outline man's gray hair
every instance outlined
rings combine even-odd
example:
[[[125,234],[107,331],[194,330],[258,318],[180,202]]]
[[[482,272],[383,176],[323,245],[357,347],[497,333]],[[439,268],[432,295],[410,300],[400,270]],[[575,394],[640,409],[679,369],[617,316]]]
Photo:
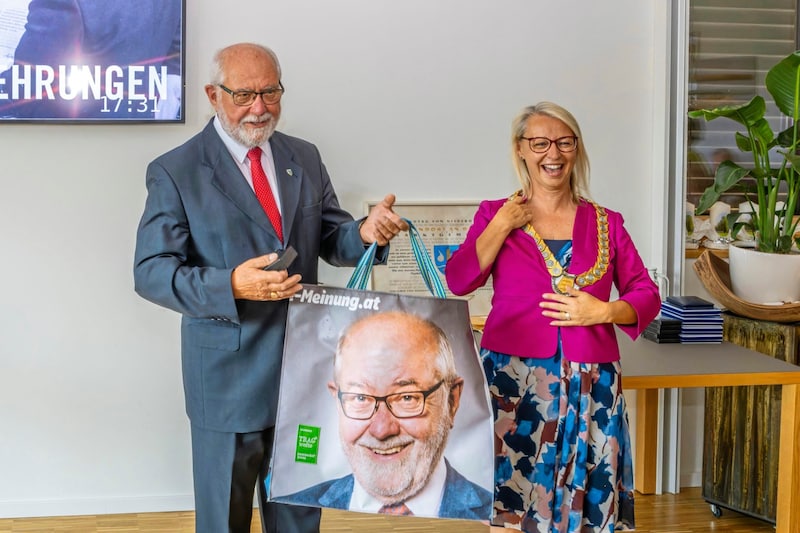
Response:
[[[350,333],[357,325],[366,320],[382,316],[401,318],[408,320],[416,321],[429,331],[436,340],[438,345],[436,361],[436,367],[445,381],[451,383],[458,378],[455,362],[455,357],[452,345],[446,333],[433,321],[415,314],[399,311],[388,311],[382,313],[367,315],[361,317],[345,327],[340,335],[334,357],[334,375],[337,368],[339,356]]]
[[[258,49],[270,56],[277,69],[279,80],[281,76],[281,69],[279,61],[276,54],[269,47],[254,43],[241,43],[229,46],[216,51],[212,58],[210,72],[210,83],[214,85],[218,85],[223,83],[225,76],[223,65],[225,57],[230,50],[236,47],[243,46],[250,46]]]

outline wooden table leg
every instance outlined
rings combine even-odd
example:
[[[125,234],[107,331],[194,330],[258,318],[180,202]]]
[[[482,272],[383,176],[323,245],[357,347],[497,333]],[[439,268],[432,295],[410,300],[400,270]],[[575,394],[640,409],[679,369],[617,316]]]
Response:
[[[778,471],[776,526],[776,533],[800,533],[800,384],[782,385],[781,410],[780,449]]]
[[[635,490],[643,494],[654,494],[657,490],[657,461],[658,439],[658,416],[659,398],[658,389],[639,389],[636,396],[636,454],[634,460],[634,484]]]

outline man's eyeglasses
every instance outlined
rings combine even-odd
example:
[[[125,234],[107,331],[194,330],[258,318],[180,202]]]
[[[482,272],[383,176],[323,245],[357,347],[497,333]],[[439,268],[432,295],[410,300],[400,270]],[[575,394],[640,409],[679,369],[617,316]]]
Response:
[[[423,414],[427,397],[440,388],[444,381],[444,379],[426,391],[409,391],[392,394],[385,396],[376,396],[360,393],[338,391],[337,394],[345,416],[352,419],[361,420],[371,419],[377,411],[381,403],[385,403],[388,409],[395,417],[400,419],[417,417]]]
[[[556,139],[551,139],[543,137],[521,137],[521,139],[528,140],[530,148],[534,153],[542,153],[547,152],[550,148],[552,143],[554,143],[559,151],[563,153],[571,152],[576,150],[578,137],[576,136],[567,136]]]
[[[232,96],[233,103],[238,106],[250,106],[255,102],[256,98],[260,96],[264,104],[275,104],[280,100],[285,90],[280,81],[278,87],[270,87],[260,91],[234,91],[219,83],[220,88]]]

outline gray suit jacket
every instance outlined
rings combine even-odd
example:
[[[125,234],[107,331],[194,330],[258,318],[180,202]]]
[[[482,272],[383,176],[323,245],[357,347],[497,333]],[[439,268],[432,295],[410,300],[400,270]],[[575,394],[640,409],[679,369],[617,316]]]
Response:
[[[489,491],[471,482],[459,473],[446,461],[447,472],[444,490],[438,516],[440,518],[449,518],[479,520],[489,520],[492,512],[492,496]],[[273,501],[302,505],[348,510],[354,486],[354,478],[351,474],[344,477],[324,482],[288,496],[277,497]]]
[[[182,314],[182,368],[187,412],[193,424],[212,430],[234,432],[258,431],[274,425],[288,303],[234,300],[231,284],[232,269],[244,261],[282,247],[263,209],[210,122],[204,130],[183,145],[154,160],[147,169],[148,196],[137,234],[134,270],[135,290],[144,298]],[[317,283],[318,256],[334,265],[355,265],[365,249],[351,215],[342,210],[316,147],[305,141],[276,132],[271,139],[281,200],[284,238],[300,253],[288,273],[301,273],[304,283]]]

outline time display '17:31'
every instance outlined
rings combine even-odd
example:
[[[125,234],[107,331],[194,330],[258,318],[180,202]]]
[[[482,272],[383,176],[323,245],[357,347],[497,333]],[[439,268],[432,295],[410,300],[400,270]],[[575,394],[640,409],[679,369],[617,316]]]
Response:
[[[124,99],[120,98],[116,99],[111,99],[107,96],[101,96],[102,103],[101,112],[106,113],[118,113],[123,112],[141,114],[156,114],[159,110],[159,99]]]

